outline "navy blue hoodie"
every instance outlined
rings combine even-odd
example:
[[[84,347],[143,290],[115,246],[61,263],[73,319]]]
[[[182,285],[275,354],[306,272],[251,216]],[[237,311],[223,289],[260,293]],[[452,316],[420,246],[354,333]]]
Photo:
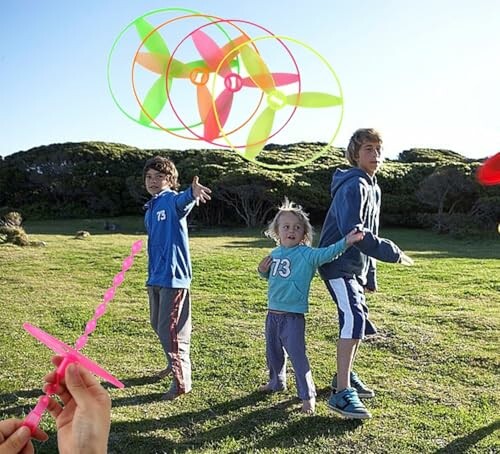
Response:
[[[348,276],[356,277],[360,284],[372,290],[377,289],[376,278],[376,259],[387,262],[398,262],[402,251],[392,241],[378,237],[381,192],[375,177],[371,177],[365,172],[357,167],[346,170],[337,169],[332,177],[331,192],[332,201],[323,226],[318,247],[325,247],[338,241],[356,227],[365,233],[364,239],[356,243],[337,259],[319,267],[320,276],[325,280]]]

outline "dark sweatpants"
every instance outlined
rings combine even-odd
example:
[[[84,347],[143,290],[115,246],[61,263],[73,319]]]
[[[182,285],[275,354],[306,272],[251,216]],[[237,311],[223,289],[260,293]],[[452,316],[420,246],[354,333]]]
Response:
[[[150,321],[153,328],[159,338],[166,356],[168,366],[172,368],[173,377],[172,390],[179,394],[189,392],[192,386],[191,380],[190,342],[192,329],[191,320],[191,303],[189,289],[177,289],[154,286],[148,286],[148,290],[150,310]]]

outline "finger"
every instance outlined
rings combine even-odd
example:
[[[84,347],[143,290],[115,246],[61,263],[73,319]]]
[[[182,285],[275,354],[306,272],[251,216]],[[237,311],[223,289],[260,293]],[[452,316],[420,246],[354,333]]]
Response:
[[[108,394],[101,386],[92,374],[78,364],[71,363],[66,370],[66,385],[70,394],[73,398],[76,405],[78,406],[85,407],[88,401],[89,394],[92,394],[97,397],[101,396],[105,399]]]
[[[111,400],[108,392],[103,388],[98,380],[87,370],[79,365],[79,370],[81,378],[87,389],[86,392],[90,393],[98,401],[107,405],[111,406]]]
[[[63,410],[62,406],[58,403],[55,399],[51,398],[47,407],[47,411],[49,411],[49,412],[54,419],[58,419],[57,418]]]
[[[58,355],[54,355],[51,359],[51,361],[55,366],[59,366],[60,364],[63,360],[64,359],[63,356]]]
[[[31,430],[26,426],[20,426],[0,447],[0,453],[17,453],[21,451],[29,441],[31,436]]]
[[[35,428],[35,432],[31,434],[31,438],[35,438],[36,440],[43,441],[47,441],[49,437],[48,434],[39,428]]]
[[[33,454],[35,453],[33,445],[31,442],[30,442],[25,445],[25,446],[19,454]]]
[[[0,422],[0,443],[4,442],[6,438],[10,437],[15,431],[22,423],[20,420],[12,418],[8,419]]]
[[[92,373],[91,373],[84,367],[77,363],[72,364],[74,367],[66,370],[66,383],[68,378],[72,379],[74,383],[80,381],[85,387],[89,387],[99,385],[99,382]]]

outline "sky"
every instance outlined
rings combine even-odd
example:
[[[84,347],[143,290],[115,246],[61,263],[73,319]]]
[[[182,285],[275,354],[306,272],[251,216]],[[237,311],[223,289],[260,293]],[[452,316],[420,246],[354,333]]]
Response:
[[[401,151],[415,147],[452,150],[470,158],[484,158],[500,151],[500,0],[282,0],[213,1],[184,0],[175,4],[154,0],[0,0],[0,140],[0,155],[4,156],[34,147],[54,143],[89,141],[117,142],[141,148],[169,148],[173,149],[243,147],[251,127],[267,104],[258,87],[244,89],[234,94],[233,106],[222,137],[211,145],[201,139],[195,85],[186,80],[174,80],[162,118],[146,127],[137,120],[140,110],[134,92],[142,102],[157,75],[133,63],[137,52],[145,50],[131,23],[141,15],[159,31],[173,56],[184,62],[199,59],[191,39],[194,30],[202,30],[221,47],[244,29],[271,71],[300,74],[301,86],[282,87],[285,93],[317,91],[343,97],[343,107],[315,108],[285,107],[276,112],[268,143],[290,143],[303,140],[328,142],[345,148],[353,131],[361,127],[374,127],[382,133],[386,157],[395,158]],[[214,99],[225,88],[216,76],[209,89]],[[215,25],[206,18],[179,9],[191,10],[218,18]]]

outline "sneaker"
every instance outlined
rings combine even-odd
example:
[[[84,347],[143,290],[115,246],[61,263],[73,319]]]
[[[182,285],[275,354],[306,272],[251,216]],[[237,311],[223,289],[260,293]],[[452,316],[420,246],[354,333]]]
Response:
[[[337,393],[332,393],[328,401],[328,407],[333,411],[345,418],[354,419],[367,419],[371,418],[371,415],[359,398],[357,391],[353,388],[347,388]]]
[[[360,398],[371,398],[375,395],[374,391],[366,386],[355,372],[351,371],[350,376],[350,382],[352,387],[356,390]],[[332,390],[335,394],[337,391],[337,374],[335,374],[332,381]]]

